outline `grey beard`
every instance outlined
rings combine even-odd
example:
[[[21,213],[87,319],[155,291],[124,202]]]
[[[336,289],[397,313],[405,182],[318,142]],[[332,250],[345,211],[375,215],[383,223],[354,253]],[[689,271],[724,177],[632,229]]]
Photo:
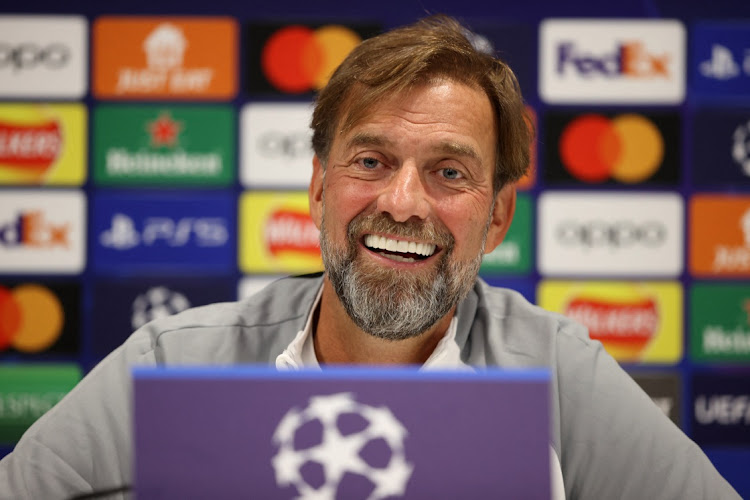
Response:
[[[349,316],[360,329],[375,337],[388,340],[403,340],[415,337],[425,332],[442,318],[468,294],[476,279],[483,255],[481,251],[474,259],[464,262],[451,262],[454,244],[453,236],[446,230],[439,230],[429,223],[397,223],[384,214],[358,215],[349,225],[346,248],[333,248],[327,234],[324,216],[321,225],[321,252],[326,271],[336,293]],[[431,273],[405,273],[386,267],[358,261],[358,242],[363,233],[379,230],[402,236],[436,242],[445,250]],[[490,220],[489,218],[483,234],[481,249],[484,247]]]

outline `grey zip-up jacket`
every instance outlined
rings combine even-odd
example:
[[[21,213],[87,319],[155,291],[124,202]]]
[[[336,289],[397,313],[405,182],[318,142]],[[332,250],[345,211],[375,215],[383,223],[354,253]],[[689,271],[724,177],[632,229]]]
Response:
[[[470,294],[458,307],[457,343],[464,363],[475,366],[526,367],[549,367],[551,374],[552,447],[561,464],[567,500],[740,499],[731,486],[721,477],[704,454],[663,413],[604,350],[599,342],[591,341],[582,325],[529,304],[521,295],[510,290],[491,287],[479,279]],[[0,462],[0,499],[62,499],[72,495],[132,484],[131,406],[131,367],[135,365],[230,365],[246,363],[274,363],[305,324],[322,281],[320,276],[282,279],[244,301],[199,307],[145,325],[93,369],[62,401],[41,418],[26,432],[13,452]]]

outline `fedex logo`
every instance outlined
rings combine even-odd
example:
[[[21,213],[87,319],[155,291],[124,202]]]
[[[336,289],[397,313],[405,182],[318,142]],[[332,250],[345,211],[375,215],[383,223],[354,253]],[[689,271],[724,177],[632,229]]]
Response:
[[[11,247],[23,246],[27,247],[46,248],[60,246],[65,248],[69,247],[69,240],[70,224],[66,223],[58,224],[48,221],[42,211],[28,211],[19,213],[15,220],[4,224],[0,223],[0,246]]]
[[[44,191],[20,189],[18,190],[4,190],[0,198],[0,273],[78,273],[84,269],[86,261],[86,196],[79,190],[66,190]]]
[[[669,78],[669,63],[670,57],[668,53],[657,54],[649,52],[643,43],[637,41],[618,44],[612,51],[605,53],[594,53],[581,48],[573,40],[559,44],[558,50],[556,73],[563,74],[570,68],[585,77],[592,77],[598,75],[605,77],[623,76],[630,78]]]
[[[549,19],[542,23],[540,31],[539,92],[542,99],[551,104],[680,104],[685,97],[685,28],[678,20],[637,20],[633,19],[603,20]]]

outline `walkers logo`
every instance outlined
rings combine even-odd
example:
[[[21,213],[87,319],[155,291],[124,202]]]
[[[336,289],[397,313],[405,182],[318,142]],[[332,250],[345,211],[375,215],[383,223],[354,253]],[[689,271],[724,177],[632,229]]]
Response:
[[[307,103],[252,103],[245,106],[242,111],[242,171],[241,175],[243,184],[248,187],[259,188],[305,188],[310,182],[313,154],[311,142],[312,132],[309,126],[312,116],[312,106]]]
[[[547,114],[545,130],[546,156],[545,180],[551,183],[624,184],[648,184],[675,185],[679,180],[681,159],[680,122],[679,115],[675,113],[621,114],[581,114],[552,112]]]
[[[0,357],[5,352],[29,354],[31,355],[43,352],[66,354],[77,354],[79,346],[80,318],[80,286],[73,283],[23,283],[15,284],[1,283],[0,289]]]
[[[669,418],[679,427],[682,425],[681,398],[682,390],[681,378],[678,372],[648,372],[634,371],[628,373],[635,381],[649,396],[652,400],[664,413]]]
[[[334,70],[355,47],[364,39],[380,33],[380,27],[373,25],[351,25],[251,24],[246,27],[245,38],[247,42],[246,52],[247,56],[246,73],[247,93],[268,93],[299,94],[318,90],[325,86]]]
[[[750,95],[750,23],[733,22],[699,22],[694,25],[691,35],[691,80],[693,84],[693,90],[698,94],[725,96]]]
[[[52,185],[82,185],[86,177],[86,140],[87,132],[85,107],[79,104],[0,104],[0,184],[13,185],[47,184]]]
[[[644,103],[678,104],[685,98],[685,29],[678,20],[572,20],[555,19],[542,22],[540,37],[540,74],[539,89],[541,97],[548,103]]]
[[[319,244],[319,233],[309,214],[309,207],[307,193],[303,192],[283,193],[259,192],[247,192],[242,195],[240,203],[241,218],[240,233],[240,267],[243,272],[261,272],[300,273],[318,271],[322,269]]]
[[[750,185],[750,109],[729,110],[702,109],[696,112],[694,121],[692,147],[693,183],[698,186],[728,187],[733,189],[738,185]]]
[[[723,445],[741,446],[750,444],[750,390],[748,386],[746,375],[719,375],[695,374],[692,381],[693,416],[692,421],[692,437],[700,446]]]
[[[93,353],[99,357],[104,357],[125,341],[132,332],[151,321],[176,314],[189,308],[214,303],[235,300],[235,280],[210,277],[200,278],[176,278],[172,277],[152,278],[146,279],[109,279],[97,281],[94,286],[93,323],[97,335],[93,339]]]
[[[725,276],[746,277],[750,276],[750,197],[739,196],[696,195],[690,200],[690,219],[691,223],[689,240],[690,252],[690,273],[700,276]]]
[[[93,264],[98,272],[115,273],[123,272],[186,271],[207,273],[230,272],[234,269],[235,254],[234,247],[235,207],[233,199],[223,194],[194,194],[184,197],[167,197],[152,195],[132,195],[98,194],[94,196],[92,227],[94,246]]]
[[[15,98],[46,98],[79,99],[85,95],[87,83],[87,50],[88,36],[86,19],[80,16],[7,16],[0,16],[0,96]]]
[[[24,190],[5,190],[0,198],[0,272],[11,273],[77,273],[83,270],[85,263],[86,203],[84,195],[78,191],[59,191],[47,192]]]
[[[94,145],[94,176],[97,183],[104,185],[179,185],[226,186],[232,182],[235,159],[234,113],[232,108],[224,106],[204,107],[174,106],[165,109],[149,106],[99,106],[94,115],[96,138]]]
[[[224,100],[232,98],[236,93],[237,41],[237,25],[231,18],[219,18],[103,17],[95,20],[93,34],[93,91],[97,98],[219,99]]]
[[[509,273],[507,274],[529,273],[531,269],[532,237],[531,231],[532,225],[532,204],[528,195],[519,194],[516,203],[516,211],[510,228],[503,242],[489,254],[484,255],[480,271],[484,275]]]
[[[691,288],[690,297],[691,323],[690,328],[690,348],[692,357],[697,361],[718,361],[750,362],[750,286],[738,284],[696,284]]]
[[[549,275],[625,276],[678,276],[683,270],[683,206],[681,197],[671,193],[614,193],[546,192],[539,197],[538,207],[539,215],[537,228],[538,266],[541,273]]]
[[[81,379],[82,375],[79,367],[74,364],[60,364],[30,365],[0,365],[0,445],[12,446],[17,442],[29,426],[64,397]]]
[[[682,289],[678,283],[668,282],[582,282],[542,281],[536,294],[540,307],[564,314],[587,327],[591,339],[601,341],[606,350],[620,362],[665,363],[676,363],[682,358]]]

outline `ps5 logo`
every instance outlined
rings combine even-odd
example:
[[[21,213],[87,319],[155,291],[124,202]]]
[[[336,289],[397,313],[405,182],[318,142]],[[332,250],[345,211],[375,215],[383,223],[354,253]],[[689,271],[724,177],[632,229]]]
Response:
[[[699,70],[704,77],[725,81],[739,77],[742,71],[750,77],[750,49],[745,49],[745,54],[741,69],[739,64],[735,59],[734,55],[730,49],[720,44],[713,44],[710,58],[700,63]]]
[[[217,247],[225,245],[229,236],[228,224],[226,219],[218,217],[183,217],[176,219],[168,217],[149,217],[145,219],[141,230],[137,229],[136,224],[130,216],[121,213],[117,213],[112,216],[111,227],[100,234],[99,241],[103,246],[123,251],[142,245],[148,247],[160,244],[170,247],[184,247],[192,242],[199,247]]]

